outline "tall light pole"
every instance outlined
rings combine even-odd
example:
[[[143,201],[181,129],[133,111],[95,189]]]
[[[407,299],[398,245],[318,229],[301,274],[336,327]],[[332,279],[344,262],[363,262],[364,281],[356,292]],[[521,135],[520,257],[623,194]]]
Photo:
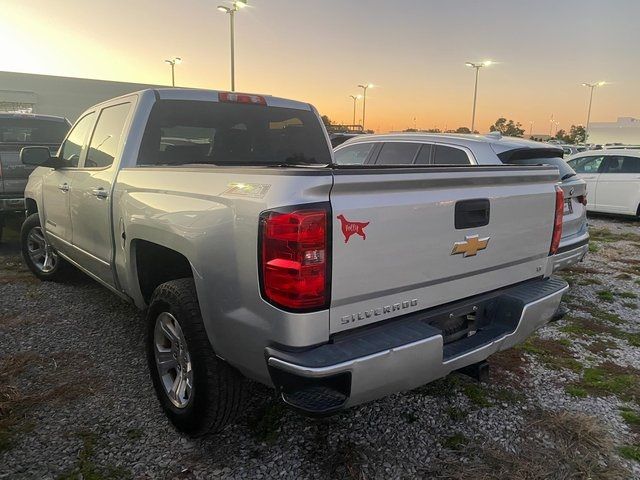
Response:
[[[166,59],[164,63],[168,63],[171,67],[171,72],[172,86],[175,87],[175,65],[181,63],[181,58],[179,57],[175,57],[172,59]]]
[[[532,137],[532,128],[533,130],[534,121],[530,121],[530,127],[529,136]]]
[[[351,95],[349,96],[352,100],[353,98],[353,118],[352,125],[355,126],[356,124],[356,104],[358,99],[362,97],[359,95]]]
[[[373,85],[369,83],[364,83],[366,84],[362,84],[358,85],[358,87],[363,89],[363,98],[362,129],[364,131],[366,131],[365,126],[366,100],[366,95],[368,88],[374,87],[373,86]]]
[[[478,82],[479,72],[480,68],[488,66],[495,62],[488,60],[482,62],[476,63],[470,62],[466,62],[466,66],[470,67],[475,69],[475,81],[473,103],[472,117],[471,128],[471,133],[475,132],[475,122],[476,106],[477,96]]]
[[[590,119],[594,88],[604,86],[607,82],[601,81],[594,83],[583,83],[580,85],[590,88],[590,93],[587,119],[585,133],[585,144],[589,135]]]
[[[220,5],[216,8],[221,12],[229,14],[230,18],[230,42],[231,64],[231,91],[235,91],[235,35],[234,31],[235,27],[235,14],[238,10],[247,6],[247,0],[233,0],[231,7]]]

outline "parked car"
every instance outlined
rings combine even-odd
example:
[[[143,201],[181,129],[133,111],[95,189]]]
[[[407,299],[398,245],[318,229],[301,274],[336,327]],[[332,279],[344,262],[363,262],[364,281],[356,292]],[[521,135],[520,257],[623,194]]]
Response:
[[[5,216],[25,210],[24,195],[24,189],[28,178],[33,168],[22,164],[19,159],[19,153],[22,147],[30,145],[37,145],[46,146],[55,152],[64,138],[70,127],[68,120],[62,117],[43,115],[12,113],[0,113],[0,240],[2,236],[2,232],[5,220]]]
[[[609,148],[604,150],[584,152],[569,158],[567,162],[580,178],[586,181],[589,194],[589,201],[587,207],[589,211],[635,216],[640,218],[640,150],[622,150]]]
[[[605,146],[606,151],[607,150],[640,150],[640,145],[611,145],[609,146]]]
[[[587,194],[586,185],[564,161],[562,148],[553,144],[547,144],[510,137],[503,137],[498,133],[482,135],[410,133],[406,134],[374,135],[362,136],[348,141],[334,150],[335,163],[347,165],[359,164],[370,165],[402,164],[407,165],[423,164],[428,165],[493,165],[505,163],[523,165],[547,164],[558,168],[560,175],[559,179],[565,198],[561,243],[558,251],[552,259],[554,270],[568,267],[582,260],[588,251],[589,236],[586,215]]]
[[[587,147],[581,146],[572,145],[568,145],[562,144],[564,145],[559,145],[562,149],[565,156],[568,156],[576,154],[587,150]]]
[[[435,380],[521,342],[553,316],[568,285],[552,275],[552,256],[559,248],[564,202],[555,167],[502,165],[442,167],[334,166],[329,141],[318,113],[307,103],[259,95],[175,88],[143,91],[93,106],[80,117],[54,158],[48,148],[27,147],[22,150],[22,162],[37,166],[26,188],[27,217],[21,232],[23,257],[30,270],[41,280],[64,280],[64,267],[74,265],[123,298],[147,311],[147,356],[154,387],[164,411],[177,428],[194,436],[222,428],[242,409],[246,377],[276,388],[285,403],[307,414],[323,415]]]
[[[330,133],[329,136],[332,147],[336,147],[341,144],[350,139],[362,135],[358,133]]]

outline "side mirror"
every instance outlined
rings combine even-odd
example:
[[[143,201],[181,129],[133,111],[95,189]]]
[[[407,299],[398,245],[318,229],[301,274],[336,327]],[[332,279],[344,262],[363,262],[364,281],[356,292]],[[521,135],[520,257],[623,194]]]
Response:
[[[57,168],[63,166],[61,161],[56,157],[52,157],[48,147],[32,146],[27,147],[23,147],[20,152],[20,161],[25,165],[39,167],[39,166]]]

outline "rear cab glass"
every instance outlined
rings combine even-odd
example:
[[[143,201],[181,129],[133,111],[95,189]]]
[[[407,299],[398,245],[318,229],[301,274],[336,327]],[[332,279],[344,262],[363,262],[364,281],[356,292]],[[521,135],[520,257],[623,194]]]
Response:
[[[69,130],[70,126],[66,121],[41,118],[0,118],[0,142],[5,143],[38,144],[60,144],[63,140]]]
[[[147,124],[141,146],[138,165],[176,165],[193,164],[261,166],[276,165],[327,165],[332,163],[330,150],[319,119],[312,111],[250,104],[179,100],[160,100],[154,105]]]

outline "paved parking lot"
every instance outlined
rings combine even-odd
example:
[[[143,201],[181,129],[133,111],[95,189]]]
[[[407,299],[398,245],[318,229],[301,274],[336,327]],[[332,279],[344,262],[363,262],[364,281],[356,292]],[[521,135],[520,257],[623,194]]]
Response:
[[[457,374],[416,390],[395,395],[321,421],[307,419],[282,407],[268,390],[256,385],[245,417],[218,435],[195,441],[180,437],[167,423],[154,397],[145,362],[142,319],[136,310],[82,275],[74,275],[66,284],[42,283],[27,273],[20,262],[16,233],[8,229],[6,241],[0,245],[0,478],[83,478],[87,479],[152,478],[446,478],[469,479],[498,478],[640,478],[640,469],[640,273],[640,222],[600,217],[590,219],[593,240],[588,260],[562,275],[572,284],[564,303],[571,311],[567,317],[546,327],[524,345],[492,357],[492,383],[480,384]]]

